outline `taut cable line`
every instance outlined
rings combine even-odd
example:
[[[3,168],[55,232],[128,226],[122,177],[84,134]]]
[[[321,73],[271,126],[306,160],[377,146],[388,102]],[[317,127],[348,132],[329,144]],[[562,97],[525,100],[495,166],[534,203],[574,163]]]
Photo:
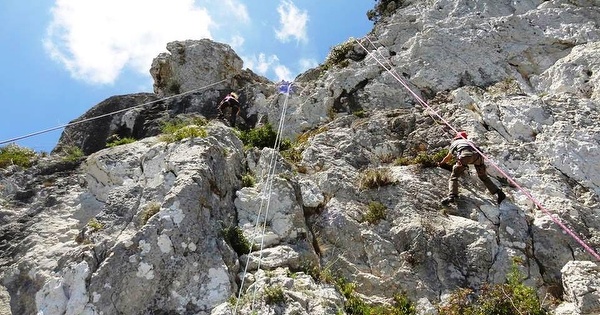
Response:
[[[81,120],[77,121],[42,130],[21,136],[9,139],[2,141],[0,141],[0,145],[13,142],[35,136],[56,130],[98,119],[116,114],[123,112],[128,111],[132,109],[149,105],[157,103],[165,100],[200,91],[221,83],[226,81],[229,79],[223,79],[223,80],[216,82],[210,84],[199,88],[163,98],[149,102],[137,105],[120,110]]]

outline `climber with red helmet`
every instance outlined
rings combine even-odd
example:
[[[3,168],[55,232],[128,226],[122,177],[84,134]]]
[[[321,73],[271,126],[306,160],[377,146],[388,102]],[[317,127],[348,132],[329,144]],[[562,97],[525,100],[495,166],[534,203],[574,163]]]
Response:
[[[451,203],[455,203],[458,196],[458,179],[463,173],[468,164],[474,164],[478,177],[484,184],[490,193],[497,194],[497,201],[499,205],[506,197],[502,190],[495,185],[488,176],[486,170],[483,157],[481,155],[477,150],[481,151],[479,148],[475,149],[476,147],[473,143],[467,140],[468,134],[464,131],[460,131],[455,136],[449,148],[448,153],[438,165],[442,165],[447,163],[454,157],[456,157],[456,163],[452,168],[452,172],[449,179],[449,195],[441,201],[443,205],[447,206]]]

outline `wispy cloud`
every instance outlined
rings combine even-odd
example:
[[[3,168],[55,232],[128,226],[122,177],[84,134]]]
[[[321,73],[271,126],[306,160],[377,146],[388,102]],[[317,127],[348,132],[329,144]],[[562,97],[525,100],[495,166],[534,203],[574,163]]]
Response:
[[[250,18],[247,9],[245,5],[239,1],[231,0],[224,0],[223,4],[227,13],[235,18],[235,23],[246,23],[250,22]]]
[[[306,10],[302,11],[295,6],[293,2],[285,0],[280,3],[277,9],[280,19],[279,29],[275,30],[276,36],[280,41],[285,42],[289,41],[291,37],[294,38],[299,42],[308,42],[306,28],[309,17]]]
[[[279,65],[279,58],[275,55],[267,56],[263,53],[261,53],[257,56],[255,55],[248,57],[243,55],[242,58],[246,67],[262,75],[266,75],[269,70],[275,65]]]
[[[279,80],[290,80],[292,76],[292,73],[287,66],[281,64],[280,60],[277,55],[271,55],[267,56],[264,52],[257,55],[247,56],[240,57],[243,59],[245,67],[250,69],[258,74],[272,78],[275,77]]]
[[[243,45],[245,41],[244,37],[243,37],[239,35],[235,35],[231,37],[229,44],[234,50],[240,50]]]
[[[302,72],[304,71],[318,66],[319,63],[314,59],[303,58],[299,60],[300,72]]]
[[[165,51],[166,43],[176,40],[212,38],[210,30],[213,20],[206,9],[196,7],[193,0],[130,0],[126,1],[116,0],[57,0],[52,10],[52,20],[47,30],[47,35],[44,41],[45,48],[50,55],[65,66],[73,77],[95,84],[112,84],[124,68],[129,66],[140,73],[147,74],[153,59],[161,52]]]
[[[292,74],[291,72],[286,66],[282,65],[277,65],[274,70],[278,80],[283,80],[290,81],[292,76]]]

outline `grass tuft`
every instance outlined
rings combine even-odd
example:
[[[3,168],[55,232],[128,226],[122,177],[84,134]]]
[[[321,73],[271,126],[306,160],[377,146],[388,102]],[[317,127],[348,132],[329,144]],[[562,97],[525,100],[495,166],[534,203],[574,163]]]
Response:
[[[380,220],[385,220],[386,216],[386,210],[387,210],[386,206],[379,202],[375,201],[369,203],[367,213],[364,215],[363,220],[366,221],[371,224],[375,224],[379,223]]]
[[[204,138],[208,136],[206,129],[203,127],[208,123],[205,119],[196,117],[189,119],[176,119],[165,123],[162,128],[163,135],[159,138],[163,141],[170,143],[180,141],[187,138],[195,138],[197,137]]]
[[[0,148],[0,168],[5,168],[11,165],[16,165],[24,168],[28,168],[33,164],[33,160],[36,155],[35,151],[28,148],[22,147],[15,144],[10,144]]]
[[[431,154],[426,153],[428,152],[421,152],[415,158],[401,157],[397,158],[394,162],[394,165],[399,166],[416,165],[420,165],[423,167],[436,167],[438,162],[441,162],[443,158],[447,155],[448,151],[447,149],[443,149]]]
[[[480,315],[513,314],[544,315],[549,314],[543,308],[534,288],[529,287],[523,284],[524,277],[519,271],[517,267],[517,262],[515,259],[507,276],[506,283],[493,285],[485,284],[480,292],[476,293],[472,289],[464,288],[456,290],[450,297],[447,303],[443,306],[438,306],[438,315]]]
[[[253,187],[256,185],[256,181],[254,176],[252,173],[248,172],[242,176],[242,187]]]
[[[137,141],[137,139],[129,137],[124,137],[126,138],[119,138],[106,144],[107,147],[113,147],[126,144],[132,143],[136,141]]]
[[[261,149],[266,147],[271,148],[275,147],[277,135],[271,124],[268,123],[256,128],[246,131],[240,131],[239,137],[246,147],[249,148],[255,147]],[[279,150],[282,151],[289,149],[291,145],[291,141],[284,139],[280,141],[280,146]]]
[[[275,285],[277,286],[267,287],[264,289],[264,293],[265,303],[268,305],[272,305],[283,304],[285,301],[285,297],[283,289],[280,285]]]
[[[140,218],[142,225],[146,224],[150,218],[160,211],[161,206],[159,202],[152,201],[145,205],[142,211]]]
[[[360,178],[360,187],[370,189],[377,188],[393,184],[393,180],[389,168],[370,168],[362,172]]]

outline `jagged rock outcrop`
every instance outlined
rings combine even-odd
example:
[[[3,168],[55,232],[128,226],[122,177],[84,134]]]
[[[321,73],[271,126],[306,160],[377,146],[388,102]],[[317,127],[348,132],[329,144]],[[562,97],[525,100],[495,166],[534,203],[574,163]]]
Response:
[[[165,96],[178,94],[193,90],[200,89],[206,86],[212,86],[219,82],[218,86],[225,86],[235,76],[242,73],[243,60],[237,55],[229,45],[214,42],[208,39],[192,40],[171,42],[167,44],[167,53],[162,53],[153,61],[150,72],[154,80],[154,92],[160,96]]]
[[[185,92],[234,74],[234,80],[199,92],[175,96],[156,104],[155,117],[138,107],[101,124],[98,132],[105,136],[122,129],[122,136],[141,129],[136,143],[105,149],[99,144],[84,152],[91,153],[82,163],[40,162],[30,169],[9,168],[0,175],[1,227],[8,237],[0,239],[2,284],[8,289],[12,314],[233,314],[344,314],[346,298],[331,278],[356,283],[355,293],[370,304],[389,304],[396,293],[403,293],[416,304],[418,314],[436,314],[436,304],[445,303],[456,288],[480,289],[487,283],[503,283],[515,258],[527,285],[534,287],[541,299],[551,297],[564,300],[560,305],[544,305],[554,314],[598,314],[598,261],[551,219],[546,209],[596,251],[600,251],[600,156],[599,42],[600,5],[592,1],[441,1],[407,1],[377,23],[368,40],[360,40],[368,55],[355,40],[342,45],[346,58],[337,65],[327,61],[299,77],[294,95],[277,94],[277,85],[242,69],[226,45],[214,63],[233,65],[226,73],[207,65],[209,74],[196,71],[202,67],[191,55],[200,53],[199,45],[212,45],[208,40],[171,43],[171,54],[158,57],[152,71],[161,71],[157,94],[168,95],[166,78],[173,78]],[[293,155],[270,149],[244,149],[236,132],[217,121],[208,122],[206,136],[169,143],[158,140],[160,122],[186,114],[199,114],[210,120],[213,107],[231,89],[242,91],[244,127],[254,127],[257,122],[277,123],[285,112],[283,137],[295,140]],[[438,202],[447,192],[447,170],[394,162],[434,153],[448,145],[450,135],[434,111],[454,126],[466,130],[489,158],[489,174],[510,197],[499,207],[473,173],[460,178],[461,196],[456,209],[443,213]],[[239,252],[224,231],[237,228],[252,243],[252,253]],[[546,207],[541,210],[490,164],[498,165]],[[393,77],[400,74],[417,95],[428,99],[431,110],[418,103]],[[89,136],[83,128],[73,142],[81,146]],[[242,176],[253,176],[257,184],[242,188]],[[372,205],[384,208],[382,216],[369,217]],[[370,186],[365,177],[379,175],[379,185]],[[393,67],[394,76],[373,59]]]
[[[161,88],[157,88],[156,94],[144,93],[114,96],[96,105],[80,117],[70,122],[61,136],[53,152],[59,153],[73,147],[79,147],[86,156],[105,148],[108,142],[125,138],[142,139],[160,134],[163,125],[180,115],[193,113],[200,114],[208,118],[218,117],[217,105],[230,91],[237,91],[243,104],[237,126],[241,129],[248,129],[255,125],[258,118],[255,109],[248,106],[258,99],[264,99],[276,93],[276,88],[265,78],[257,75],[248,69],[242,70],[241,59],[229,46],[206,39],[168,43],[167,48],[172,54],[163,53],[156,58],[150,70],[156,85],[162,86],[168,82],[182,82],[182,87],[176,91],[164,92]]]
[[[557,309],[557,314],[590,314],[597,313],[600,309],[600,293],[597,289],[600,285],[600,269],[597,263],[589,262],[573,261],[568,263],[564,266],[562,271],[563,275],[563,286],[565,290],[565,298],[566,302]]]
[[[56,208],[61,208],[66,204],[72,204],[60,218],[44,217],[34,223],[30,229],[41,231],[51,223],[58,234],[51,237],[31,235],[25,238],[26,242],[35,245],[26,253],[21,253],[14,258],[34,264],[30,269],[22,264],[16,271],[7,273],[5,279],[9,292],[32,290],[36,299],[11,300],[13,314],[33,314],[39,311],[48,314],[145,313],[162,309],[174,311],[210,309],[217,303],[227,300],[234,288],[233,276],[238,267],[234,252],[218,235],[223,227],[235,224],[233,197],[243,170],[243,154],[241,143],[229,128],[217,124],[208,126],[209,137],[168,144],[153,137],[111,150],[102,151],[88,157],[83,166],[85,170],[85,190],[74,190],[56,198]],[[41,252],[45,252],[43,260],[28,258]],[[48,215],[58,213],[51,207],[43,211]],[[24,269],[29,269],[29,274],[20,273]]]
[[[142,117],[134,114],[136,110],[127,111],[127,108],[136,107],[142,104],[151,104],[137,109],[139,111],[152,112],[153,115],[160,115],[165,111],[156,104],[159,99],[155,94],[147,93],[140,93],[120,96],[114,96],[98,104],[77,119],[70,122],[70,126],[66,127],[59,140],[53,152],[60,152],[66,150],[70,147],[79,147],[87,156],[106,147],[107,139],[113,135],[117,135],[122,138],[130,137],[138,139],[149,136],[158,134],[160,131],[156,125],[148,128],[146,120],[141,120]]]

